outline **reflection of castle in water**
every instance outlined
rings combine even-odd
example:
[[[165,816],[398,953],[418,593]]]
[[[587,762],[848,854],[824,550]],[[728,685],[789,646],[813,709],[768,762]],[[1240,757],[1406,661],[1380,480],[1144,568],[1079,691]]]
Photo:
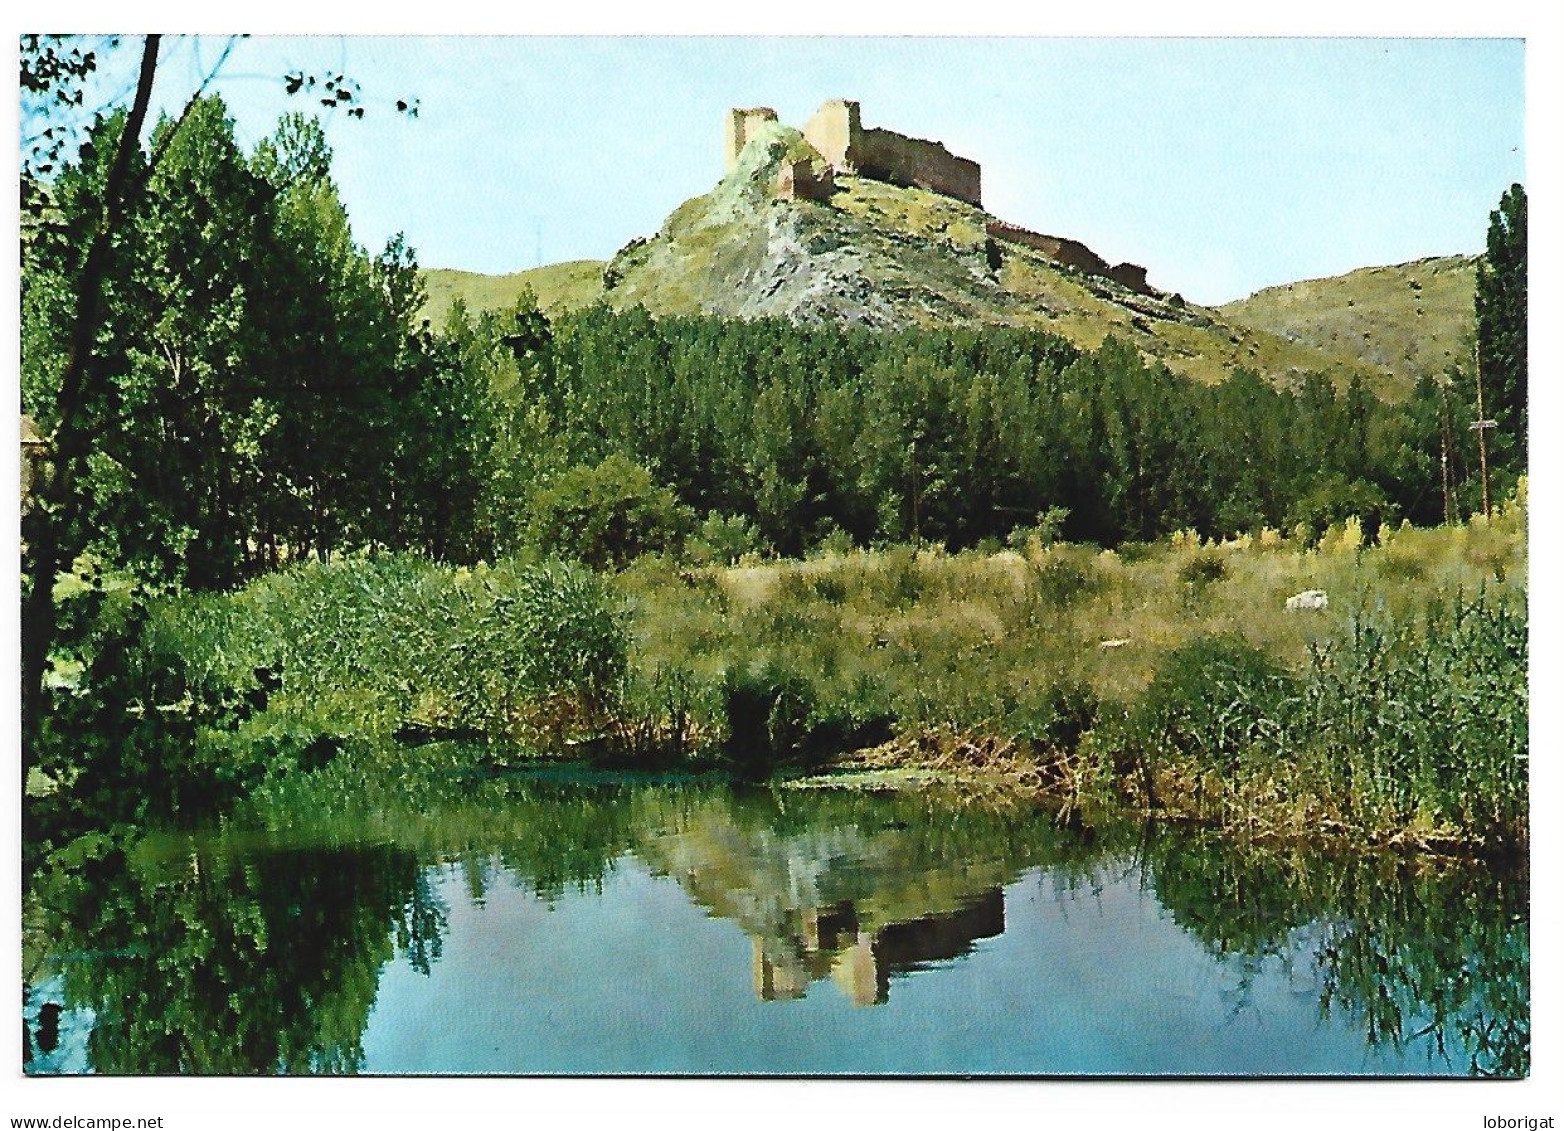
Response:
[[[999,936],[1005,928],[1003,890],[996,886],[962,909],[866,929],[851,902],[800,911],[798,936],[779,940],[753,936],[755,990],[766,1001],[802,998],[811,982],[829,976],[855,1006],[886,1002],[892,974],[914,970],[930,962],[954,959],[969,953],[978,939]]]
[[[741,816],[725,806],[700,807],[686,814],[684,821],[639,846],[640,854],[678,882],[712,916],[736,922],[752,939],[755,992],[765,1002],[801,999],[813,983],[830,979],[854,1005],[887,1002],[892,977],[971,954],[978,940],[999,936],[1005,929],[1004,885],[1013,879],[1019,862],[987,857],[982,853],[953,855],[925,830],[902,823],[863,825],[846,821],[792,823],[784,829],[756,812]]]

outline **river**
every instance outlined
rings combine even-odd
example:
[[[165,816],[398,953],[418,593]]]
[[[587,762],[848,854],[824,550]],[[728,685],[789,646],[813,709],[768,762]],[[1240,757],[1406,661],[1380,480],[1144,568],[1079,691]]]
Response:
[[[1065,827],[1034,805],[925,790],[884,793],[742,785],[706,779],[638,781],[570,770],[405,782],[333,769],[265,795],[212,827],[85,839],[34,884],[27,903],[29,1073],[531,1073],[1521,1076],[1529,1061],[1528,931],[1525,877],[1483,866],[1247,848],[1205,831],[1130,823]]]

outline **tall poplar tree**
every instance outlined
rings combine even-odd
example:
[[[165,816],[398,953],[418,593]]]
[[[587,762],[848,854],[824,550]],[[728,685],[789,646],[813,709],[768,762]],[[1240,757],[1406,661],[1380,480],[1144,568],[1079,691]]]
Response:
[[[1486,256],[1478,271],[1475,299],[1478,371],[1482,381],[1487,415],[1498,422],[1495,457],[1503,463],[1507,452],[1513,452],[1514,472],[1519,473],[1525,469],[1527,454],[1527,204],[1523,187],[1515,183],[1503,196],[1497,209],[1490,214]]]

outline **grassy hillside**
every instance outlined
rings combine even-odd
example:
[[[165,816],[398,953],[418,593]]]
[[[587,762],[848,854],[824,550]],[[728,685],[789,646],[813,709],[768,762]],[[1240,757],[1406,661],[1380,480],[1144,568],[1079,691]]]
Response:
[[[1006,325],[1052,330],[1084,348],[1096,348],[1111,333],[1180,374],[1205,381],[1220,381],[1241,365],[1285,385],[1309,371],[1325,372],[1340,385],[1361,374],[1380,395],[1397,400],[1423,372],[1439,372],[1460,355],[1462,335],[1470,330],[1475,259],[1453,256],[1272,288],[1217,309],[1194,306],[1173,293],[1140,294],[1106,278],[1084,274],[1028,247],[987,237],[988,213],[952,198],[856,177],[838,177],[838,191],[825,202],[779,199],[771,185],[780,162],[796,157],[803,142],[797,131],[772,123],[745,149],[736,168],[707,193],[679,204],[654,236],[629,242],[606,267],[595,260],[564,263],[498,277],[438,269],[426,272],[429,316],[436,321],[458,295],[474,310],[501,308],[529,285],[549,313],[603,301],[620,310],[641,305],[655,315],[709,314],[744,319],[771,317],[875,326]]]
[[[1139,294],[1111,280],[1078,272],[1029,247],[987,238],[988,213],[950,197],[861,178],[838,177],[838,191],[826,202],[779,200],[770,186],[778,164],[799,145],[797,131],[771,124],[747,146],[736,167],[711,192],[680,204],[654,236],[630,244],[609,264],[606,300],[615,307],[643,306],[655,314],[709,313],[739,318],[784,317],[803,323],[825,321],[883,326],[976,324],[1022,326],[1051,330],[1086,348],[1095,348],[1111,333],[1182,374],[1204,381],[1220,380],[1241,364],[1283,383],[1311,370],[1327,372],[1340,383],[1360,372],[1392,396],[1402,390],[1381,368],[1361,363],[1350,351],[1329,353],[1258,327],[1236,324],[1216,310],[1195,307],[1174,294]]]
[[[1473,298],[1478,257],[1454,256],[1424,259],[1399,265],[1365,268],[1335,277],[1303,281],[1267,289],[1218,309],[1232,322],[1335,355],[1353,356],[1392,375],[1399,382],[1411,383],[1422,373],[1438,374],[1464,356],[1463,338],[1474,330]]]
[[[526,287],[531,288],[545,312],[552,313],[588,305],[600,295],[603,263],[595,260],[582,260],[549,265],[504,275],[488,275],[452,269],[429,269],[421,272],[428,294],[423,314],[437,326],[455,299],[462,298],[472,312],[501,309],[511,305]]]

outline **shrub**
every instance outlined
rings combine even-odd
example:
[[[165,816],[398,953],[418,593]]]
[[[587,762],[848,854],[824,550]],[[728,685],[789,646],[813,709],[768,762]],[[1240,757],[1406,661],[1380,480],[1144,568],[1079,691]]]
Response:
[[[1180,582],[1198,589],[1226,578],[1229,573],[1225,561],[1216,552],[1202,551],[1182,564],[1177,571]]]
[[[1075,552],[1050,554],[1043,562],[1033,567],[1032,574],[1039,598],[1048,605],[1063,608],[1101,588],[1102,579],[1093,560]]]
[[[810,550],[808,556],[813,559],[829,557],[844,557],[853,553],[857,546],[852,536],[848,531],[838,528],[832,528],[819,539]]]
[[[1090,689],[1075,683],[1053,685],[1034,700],[1020,704],[1011,712],[1010,726],[1015,739],[1030,746],[1037,753],[1068,753],[1074,751],[1096,723],[1101,706],[1096,696]]]
[[[877,697],[872,686],[856,686],[840,689],[841,694],[829,695],[785,657],[769,656],[725,670],[721,690],[726,731],[726,752],[739,768],[756,773],[783,764],[815,760],[888,739],[891,733],[891,716],[868,705]]]
[[[742,516],[730,516],[712,510],[701,524],[686,548],[687,557],[696,565],[733,566],[747,554],[758,553],[763,547],[764,543],[757,527]]]
[[[543,553],[581,562],[595,569],[621,568],[642,553],[677,551],[693,524],[693,511],[678,503],[672,491],[654,482],[648,470],[615,453],[596,466],[576,466],[536,492],[531,502],[530,539]]]
[[[1006,538],[1006,544],[1014,550],[1035,552],[1055,543],[1070,513],[1067,508],[1054,506],[1038,514],[1035,523],[1015,527]]]
[[[1296,702],[1295,680],[1264,653],[1237,636],[1199,637],[1169,652],[1158,667],[1145,696],[1131,716],[1130,736],[1152,752],[1190,756],[1207,768],[1234,769],[1241,754],[1261,742],[1274,749],[1276,736],[1284,729]]]
[[[1364,541],[1370,544],[1376,541],[1381,527],[1395,520],[1395,507],[1378,486],[1360,479],[1348,481],[1338,474],[1324,480],[1295,503],[1289,511],[1287,522],[1296,529],[1301,527],[1308,541],[1317,543],[1332,526],[1344,526],[1349,519],[1356,518],[1360,524]]]

